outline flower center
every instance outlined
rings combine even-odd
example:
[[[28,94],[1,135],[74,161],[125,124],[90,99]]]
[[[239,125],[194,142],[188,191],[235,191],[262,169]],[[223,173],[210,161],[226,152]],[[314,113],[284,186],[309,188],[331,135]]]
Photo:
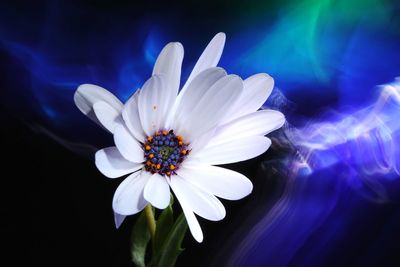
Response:
[[[145,160],[145,169],[152,173],[158,173],[161,175],[166,175],[170,176],[176,172],[180,165],[189,153],[188,145],[184,143],[183,137],[175,134],[172,129],[171,131],[164,130],[162,131],[158,131],[152,136],[147,137],[146,141],[143,145]]]

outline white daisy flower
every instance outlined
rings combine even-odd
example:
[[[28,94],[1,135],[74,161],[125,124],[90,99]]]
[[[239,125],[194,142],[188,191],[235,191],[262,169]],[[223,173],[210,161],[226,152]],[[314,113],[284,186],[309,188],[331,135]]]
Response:
[[[250,194],[253,186],[250,180],[240,173],[213,165],[225,164],[247,160],[263,153],[271,146],[271,140],[264,135],[281,127],[285,120],[281,112],[270,110],[259,110],[272,91],[274,82],[268,74],[256,74],[243,81],[237,75],[229,75],[221,68],[216,67],[221,56],[225,41],[225,33],[219,33],[210,42],[200,57],[185,84],[178,94],[180,81],[181,68],[184,52],[181,43],[170,43],[165,46],[158,57],[154,67],[152,77],[124,104],[108,91],[98,86],[86,84],[79,86],[74,97],[75,103],[82,112],[97,122],[113,134],[115,146],[105,148],[98,151],[95,156],[95,163],[100,172],[111,179],[130,174],[118,187],[113,198],[113,208],[116,214],[117,227],[126,216],[138,213],[149,203],[158,209],[165,209],[169,204],[171,188],[179,202],[184,213],[193,237],[200,243],[203,239],[203,234],[195,215],[214,221],[222,220],[225,216],[225,208],[217,197],[230,200],[238,200]]]

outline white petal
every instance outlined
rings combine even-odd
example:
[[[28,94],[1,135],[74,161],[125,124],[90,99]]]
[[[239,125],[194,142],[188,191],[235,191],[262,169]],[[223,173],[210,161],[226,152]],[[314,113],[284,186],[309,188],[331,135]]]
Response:
[[[172,126],[172,128],[176,129],[177,123],[187,117],[192,111],[194,106],[197,105],[198,101],[203,95],[206,91],[210,89],[216,82],[227,75],[225,69],[214,67],[216,68],[210,68],[200,73],[189,85],[188,89],[184,92],[180,92],[179,96],[183,100],[180,102],[176,101],[174,108],[174,112],[175,116]]]
[[[132,97],[131,95],[131,97],[126,103],[122,111],[122,116],[127,127],[134,137],[139,141],[144,141],[145,137],[142,127],[139,115],[138,106],[138,99],[140,92],[139,88]]]
[[[201,73],[207,69],[215,67],[218,63],[223,51],[224,46],[226,37],[224,33],[220,32],[220,33],[216,34],[207,46],[199,58],[187,80],[176,99],[176,104],[178,105],[182,102],[182,98],[184,94],[188,89],[193,80]],[[176,107],[172,109],[171,115],[175,114]]]
[[[171,187],[175,194],[175,195],[179,202],[185,215],[186,220],[188,224],[190,231],[195,240],[200,243],[203,241],[203,234],[200,226],[197,219],[192,210],[189,204],[184,201],[184,196],[181,192],[179,188],[175,188],[175,185],[172,184],[170,179],[166,180],[168,181]]]
[[[181,118],[176,121],[177,125],[176,129],[178,133],[183,135],[189,142],[194,141],[198,137],[210,130],[218,124],[232,104],[237,100],[241,93],[243,86],[242,80],[237,76],[233,75],[229,75],[221,78],[207,90],[203,91],[203,94],[197,99],[191,99],[192,95],[188,89],[187,94],[190,101],[185,100],[185,97],[182,98],[182,105],[186,105],[188,106],[181,109],[185,110],[192,109],[186,114],[181,114]],[[193,104],[193,100],[197,101]]]
[[[259,73],[252,76],[244,80],[243,88],[243,92],[237,102],[233,105],[231,110],[225,116],[222,123],[226,123],[237,118],[254,112],[261,108],[271,93],[274,86],[274,81],[272,77],[267,74],[263,73]]]
[[[100,172],[107,177],[112,178],[116,178],[134,172],[139,169],[144,165],[142,164],[136,163],[126,160],[120,153],[116,147],[107,147],[96,152],[95,157],[95,163]]]
[[[147,136],[152,136],[157,130],[163,129],[168,113],[169,109],[171,108],[169,100],[170,95],[165,85],[164,76],[154,75],[144,84],[139,95],[138,100],[138,107],[140,119],[144,131]]]
[[[281,128],[285,121],[284,115],[281,112],[272,110],[261,110],[238,118],[222,126],[218,127],[213,137],[209,143],[210,146],[242,138],[248,136],[263,136],[275,130]]]
[[[123,122],[120,110],[117,110],[109,104],[103,101],[99,101],[99,102],[94,103],[93,108],[95,114],[100,123],[109,131],[113,133],[117,125],[121,125]]]
[[[118,187],[114,195],[113,200],[113,210],[117,213],[121,215],[130,215],[135,214],[142,210],[146,206],[148,202],[144,199],[143,194],[144,187],[151,175],[148,171],[140,171],[132,174],[125,179]]]
[[[203,149],[192,156],[204,163],[213,165],[233,163],[250,159],[260,155],[266,151],[271,145],[271,141],[269,138],[260,136],[252,136],[233,140],[235,141],[222,143],[215,145],[211,146],[207,146]]]
[[[194,185],[188,182],[184,179],[177,175],[171,176],[170,183],[171,187],[178,199],[181,204],[184,203],[190,207],[190,209],[198,215],[206,219],[214,221],[222,220],[225,217],[226,213],[225,209],[221,202],[213,195]]]
[[[195,215],[191,209],[185,205],[181,205],[183,211],[191,233],[195,240],[200,243],[203,241],[203,234],[201,228],[197,219]]]
[[[165,82],[172,94],[176,96],[178,92],[179,88],[181,72],[181,67],[184,54],[184,50],[182,45],[178,42],[171,42],[164,47],[160,53],[157,59],[153,69],[153,75],[157,75],[162,74],[165,78]]]
[[[177,174],[187,181],[194,184],[199,187],[212,194],[219,197],[230,200],[238,200],[248,195],[252,192],[253,186],[250,180],[245,176],[237,172],[219,167],[203,165],[198,165],[196,166],[183,166],[178,170]]]
[[[222,54],[226,38],[225,33],[219,32],[221,33],[216,34],[207,46],[201,55],[196,63],[183,88],[181,89],[183,93],[192,80],[200,73],[209,68],[217,66],[218,63]]]
[[[116,228],[118,229],[125,219],[127,217],[124,215],[119,214],[115,212],[114,213],[114,220]]]
[[[120,112],[122,109],[123,105],[120,100],[117,99],[112,93],[101,87],[95,85],[89,84],[81,84],[77,89],[74,95],[74,101],[79,110],[86,115],[95,122],[100,124],[94,112],[93,107],[94,103],[101,101],[108,103],[110,105],[116,110]]]
[[[209,144],[210,140],[212,140],[213,137],[215,133],[216,128],[214,128],[204,134],[201,135],[196,137],[196,138],[194,141],[190,142],[190,150],[193,155],[202,149]]]
[[[134,138],[124,125],[120,125],[115,128],[114,136],[114,140],[115,144],[122,156],[128,160],[133,162],[140,163],[144,161],[144,153],[142,148],[138,141]]]
[[[165,177],[158,174],[153,174],[150,179],[147,183],[144,190],[144,198],[149,202],[155,207],[159,209],[164,209],[169,205],[170,199],[170,193],[169,186],[167,182]]]

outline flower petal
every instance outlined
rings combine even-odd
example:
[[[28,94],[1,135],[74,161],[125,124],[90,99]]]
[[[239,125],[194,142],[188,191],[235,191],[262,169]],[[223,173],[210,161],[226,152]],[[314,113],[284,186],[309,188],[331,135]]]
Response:
[[[124,215],[119,214],[115,212],[114,213],[114,220],[116,228],[118,229],[121,225],[125,219],[127,217]]]
[[[132,134],[138,141],[142,141],[145,139],[145,135],[143,131],[139,115],[138,106],[138,99],[140,92],[139,88],[132,97],[131,95],[131,97],[126,103],[122,111],[122,116],[125,123],[127,127]]]
[[[203,234],[201,228],[197,219],[195,215],[191,209],[185,205],[181,205],[183,211],[191,233],[195,240],[200,243],[203,241]]]
[[[123,122],[121,114],[121,110],[117,110],[109,104],[103,101],[99,101],[99,102],[94,103],[93,108],[95,114],[97,118],[103,127],[104,126],[109,132],[113,133],[117,125],[121,125]]]
[[[184,201],[184,197],[180,190],[179,186],[177,186],[179,187],[174,189],[175,185],[172,185],[171,180],[167,178],[167,181],[170,185],[175,194],[175,195],[179,202],[185,215],[186,220],[188,224],[190,231],[195,240],[200,243],[203,241],[203,234],[201,228],[197,219],[192,209],[188,203]]]
[[[259,73],[252,76],[244,80],[243,87],[243,92],[237,101],[232,107],[232,108],[226,115],[221,123],[226,123],[230,121],[253,112],[257,111],[265,102],[271,93],[274,86],[274,81],[272,77],[267,74],[263,73]]]
[[[138,141],[134,138],[124,125],[120,125],[115,128],[114,136],[114,140],[115,144],[122,156],[128,160],[133,162],[140,163],[144,161],[144,155],[143,150],[141,146]]]
[[[95,157],[95,163],[100,172],[107,177],[112,178],[116,178],[134,172],[139,169],[144,165],[142,164],[136,163],[126,160],[120,153],[116,147],[107,147],[96,152]]]
[[[243,198],[252,192],[253,186],[250,180],[245,176],[237,172],[220,167],[204,165],[188,166],[183,165],[178,171],[177,174],[184,179],[189,182],[216,196],[230,200],[237,200]]]
[[[285,121],[284,115],[281,112],[273,110],[261,110],[238,118],[222,126],[218,127],[212,138],[209,143],[209,146],[230,141],[244,137],[249,136],[263,136],[275,130],[281,128]]]
[[[77,89],[74,95],[74,101],[79,110],[86,115],[95,122],[100,124],[95,114],[93,109],[93,105],[97,102],[102,101],[107,103],[111,106],[116,110],[120,112],[122,109],[123,105],[120,100],[117,99],[112,93],[101,87],[95,85],[89,84],[81,84]]]
[[[202,217],[209,220],[214,221],[222,220],[225,217],[226,213],[225,209],[221,202],[213,195],[194,185],[188,182],[184,179],[178,175],[171,176],[170,183],[171,187],[178,199],[181,204],[184,203],[188,205],[193,212]]]
[[[216,128],[214,128],[204,134],[201,135],[196,137],[196,138],[194,141],[190,142],[190,153],[194,155],[196,153],[202,149],[209,144],[210,140],[212,140],[213,137],[215,133]]]
[[[207,46],[199,58],[194,67],[186,82],[185,83],[176,99],[176,106],[182,102],[182,98],[184,94],[188,89],[192,82],[199,74],[208,69],[217,66],[217,65],[222,54],[225,42],[226,37],[224,33],[220,32],[221,33],[216,34]],[[171,114],[174,115],[175,107],[171,113]],[[203,90],[197,90],[201,92]]]
[[[217,66],[218,63],[222,54],[225,43],[226,37],[225,33],[219,32],[221,33],[216,34],[207,46],[199,58],[194,67],[186,82],[181,91],[181,93],[185,91],[187,87],[196,76],[205,70],[209,68]]]
[[[176,101],[174,108],[174,112],[175,116],[172,126],[175,130],[180,121],[184,119],[189,114],[192,112],[194,106],[197,105],[198,101],[204,94],[208,90],[219,80],[227,75],[225,70],[221,68],[214,67],[203,71],[190,83],[188,89],[184,92],[180,91],[178,98],[181,97],[181,102]]]
[[[226,112],[237,99],[240,96],[243,86],[242,80],[237,76],[233,75],[229,75],[221,78],[207,90],[203,91],[202,95],[196,99],[192,99],[193,96],[188,89],[187,93],[189,100],[185,100],[185,95],[182,99],[182,105],[189,105],[181,109],[185,110],[192,110],[185,114],[181,114],[177,122],[177,132],[183,135],[189,142],[194,141],[198,137],[215,127],[225,115]]]
[[[138,98],[138,107],[140,119],[144,131],[147,136],[151,136],[157,131],[163,128],[167,117],[168,116],[168,112],[171,107],[169,101],[170,96],[168,90],[165,85],[165,82],[163,76],[155,75],[145,82],[142,88]]]
[[[144,198],[149,202],[155,207],[159,209],[164,209],[169,205],[170,199],[170,193],[169,186],[167,182],[165,177],[160,175],[156,173],[152,175],[150,179],[147,183],[144,190]]]
[[[269,138],[260,136],[248,136],[250,137],[245,137],[228,142],[222,143],[216,145],[206,146],[205,148],[193,155],[191,155],[200,161],[211,165],[215,165],[232,163],[247,160],[255,157],[260,155],[266,151],[271,145],[271,141]]]
[[[117,213],[121,215],[130,215],[135,214],[142,210],[146,206],[148,202],[144,199],[143,194],[144,187],[151,175],[148,171],[140,171],[132,174],[125,179],[118,187],[114,195],[113,200],[113,210]]]
[[[182,44],[178,42],[171,42],[164,47],[160,53],[157,59],[153,69],[153,75],[158,75],[160,74],[164,76],[166,85],[171,88],[168,88],[172,94],[176,96],[178,92],[179,88],[181,72],[181,67],[183,59],[184,54],[184,50]]]

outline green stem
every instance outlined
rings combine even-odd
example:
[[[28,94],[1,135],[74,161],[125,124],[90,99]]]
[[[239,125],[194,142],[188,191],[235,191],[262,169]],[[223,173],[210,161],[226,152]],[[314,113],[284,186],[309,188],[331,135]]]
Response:
[[[146,206],[144,210],[148,228],[151,236],[152,248],[153,253],[154,255],[155,247],[155,240],[156,224],[152,207],[150,204]]]

